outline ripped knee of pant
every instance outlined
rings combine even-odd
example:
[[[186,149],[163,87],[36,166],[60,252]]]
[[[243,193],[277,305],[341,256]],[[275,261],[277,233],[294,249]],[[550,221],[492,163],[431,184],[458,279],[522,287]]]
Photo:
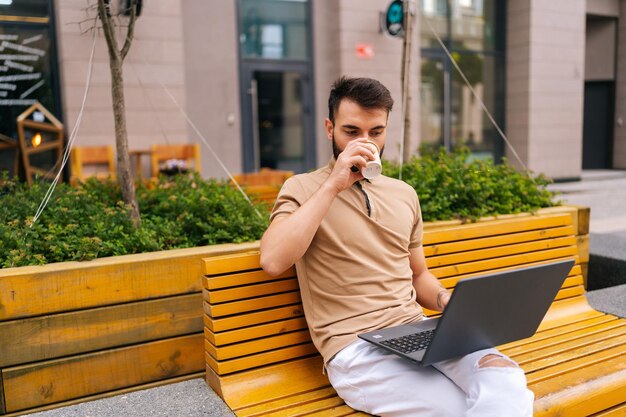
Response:
[[[494,354],[488,354],[480,359],[478,363],[478,368],[495,367],[499,367],[518,368],[518,365],[510,359],[506,357]]]

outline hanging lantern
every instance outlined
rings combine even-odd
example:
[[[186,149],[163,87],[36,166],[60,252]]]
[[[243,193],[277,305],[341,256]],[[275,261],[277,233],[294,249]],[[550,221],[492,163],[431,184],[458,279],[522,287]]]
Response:
[[[62,158],[64,129],[63,124],[42,105],[37,101],[17,117],[17,123],[20,148],[24,165],[26,178],[30,187],[36,174],[51,180],[57,175],[56,168]]]

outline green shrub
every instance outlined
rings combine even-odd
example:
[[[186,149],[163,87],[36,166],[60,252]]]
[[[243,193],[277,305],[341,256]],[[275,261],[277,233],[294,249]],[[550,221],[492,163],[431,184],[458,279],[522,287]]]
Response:
[[[48,188],[49,183],[36,183],[29,189],[25,184],[6,179],[0,181],[0,267],[10,267],[76,260],[81,261],[102,257],[223,243],[251,241],[259,239],[267,225],[267,207],[259,204],[258,211],[264,215],[260,218],[239,192],[227,184],[215,181],[205,181],[197,175],[181,175],[171,178],[164,177],[149,187],[139,187],[137,193],[142,219],[142,226],[136,230],[130,222],[118,187],[115,183],[92,180],[75,187],[60,183],[43,214],[31,228],[33,217]]]
[[[466,148],[461,148],[449,153],[444,150],[423,150],[421,158],[414,157],[402,166],[402,179],[414,188],[419,196],[423,218],[427,221],[457,219],[472,221],[484,216],[525,212],[534,212],[540,208],[558,205],[553,201],[554,195],[545,188],[551,182],[545,176],[520,173],[506,162],[496,165],[489,159],[473,159],[470,151]],[[384,161],[384,174],[398,179],[400,164]]]

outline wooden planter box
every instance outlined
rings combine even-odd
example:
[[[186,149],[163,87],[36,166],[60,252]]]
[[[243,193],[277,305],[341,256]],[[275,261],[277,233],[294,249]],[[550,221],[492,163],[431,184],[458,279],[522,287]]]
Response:
[[[87,262],[71,262],[0,270],[0,415],[15,415],[69,404],[196,377],[203,377],[205,368],[203,338],[201,279],[201,258],[258,250],[258,242],[242,244],[232,244],[105,258]],[[541,210],[536,216],[557,213],[570,213],[578,232],[581,263],[585,272],[588,259],[588,209],[572,207],[560,207]],[[458,221],[425,223],[425,229],[454,230],[462,224]],[[502,219],[512,219],[512,224],[531,214],[498,216],[499,227],[507,227]],[[494,221],[481,218],[480,223]]]

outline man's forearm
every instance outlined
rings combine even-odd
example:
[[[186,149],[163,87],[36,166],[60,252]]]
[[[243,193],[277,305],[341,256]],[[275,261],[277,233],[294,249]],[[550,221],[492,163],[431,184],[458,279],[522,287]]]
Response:
[[[441,304],[442,300],[442,295],[447,295],[448,291],[443,287],[439,281],[433,274],[426,270],[420,275],[413,278],[413,285],[416,291],[417,301],[422,307],[435,311],[442,311],[444,306]],[[447,302],[447,297],[445,301]]]
[[[324,183],[308,200],[291,215],[283,220],[273,222],[262,237],[261,244],[261,266],[269,275],[278,275],[290,267],[303,256],[310,244],[318,228],[337,194],[336,190]]]

